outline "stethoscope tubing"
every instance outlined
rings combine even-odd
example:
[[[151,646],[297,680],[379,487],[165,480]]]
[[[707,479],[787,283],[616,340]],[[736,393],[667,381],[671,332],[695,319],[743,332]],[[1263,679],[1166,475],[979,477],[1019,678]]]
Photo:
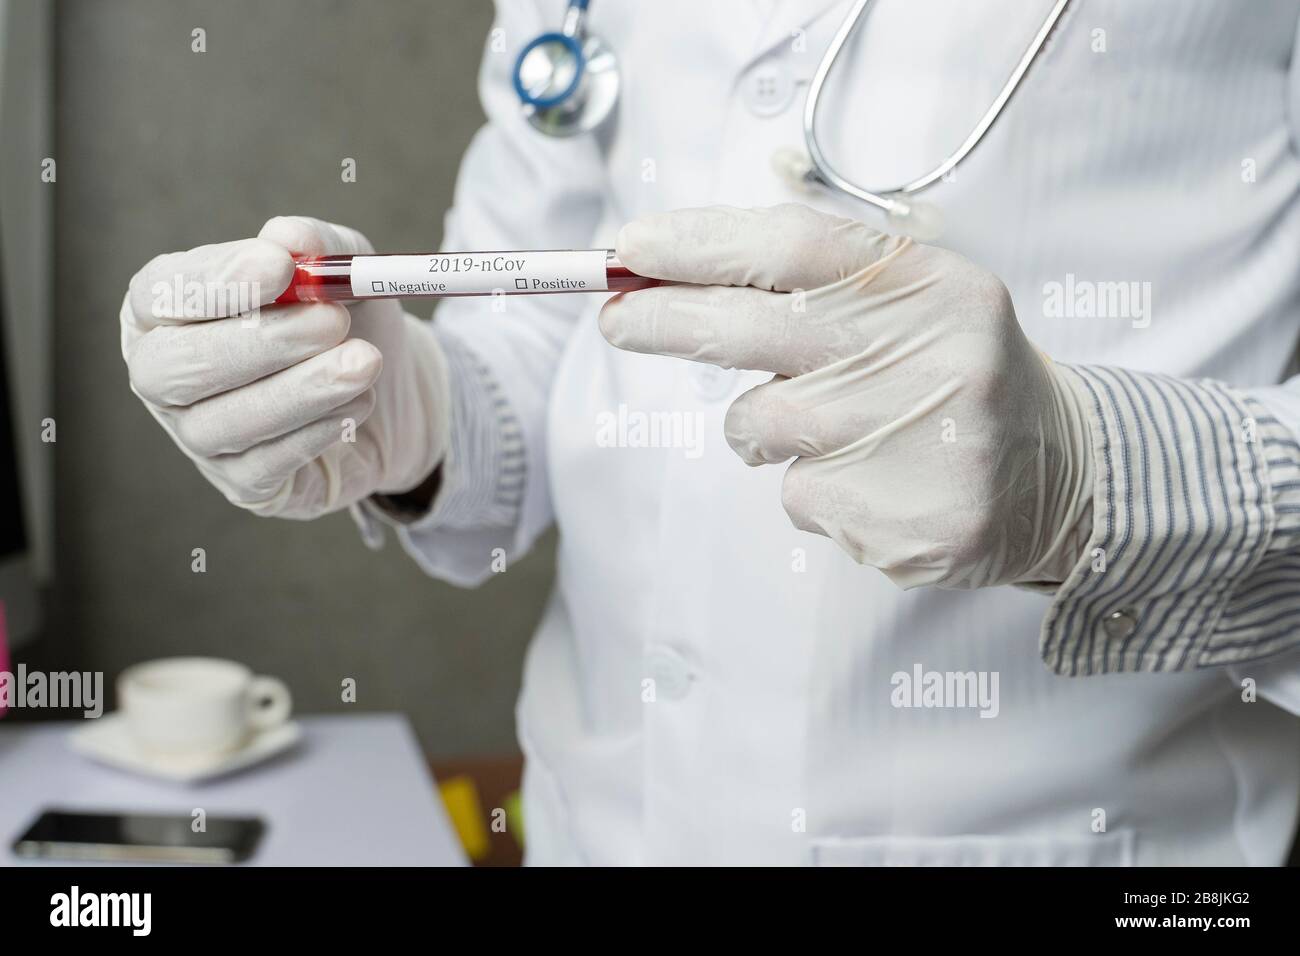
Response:
[[[819,104],[829,76],[847,42],[864,21],[875,0],[855,0],[852,9],[836,31],[811,80],[801,120],[808,162],[803,181],[856,199],[894,216],[906,217],[912,209],[906,198],[934,185],[965,159],[987,135],[1039,56],[1044,45],[1072,0],[1056,0],[991,104],[957,148],[946,159],[920,177],[889,189],[869,189],[853,182],[838,171],[824,153],[816,131]],[[562,32],[543,33],[525,46],[517,58],[512,80],[525,112],[546,110],[563,104],[579,93],[586,66],[583,44],[589,0],[569,0]],[[526,56],[541,44],[561,42],[574,58],[574,76],[562,91],[547,97],[537,97],[524,87],[520,73]],[[593,120],[592,127],[604,120]]]
[[[1057,0],[991,104],[956,150],[938,165],[917,179],[889,189],[872,190],[859,186],[839,173],[825,156],[816,133],[817,110],[825,83],[844,45],[862,22],[874,0],[855,0],[854,6],[837,31],[826,51],[810,84],[803,115],[803,132],[811,166],[807,177],[826,187],[844,193],[889,213],[906,213],[906,203],[900,198],[915,194],[937,182],[969,155],[990,130],[1040,52],[1070,0]]]

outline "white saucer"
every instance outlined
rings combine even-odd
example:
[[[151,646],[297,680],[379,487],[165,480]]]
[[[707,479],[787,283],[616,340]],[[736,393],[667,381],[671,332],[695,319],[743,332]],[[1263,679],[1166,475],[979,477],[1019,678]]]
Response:
[[[125,720],[122,714],[109,714],[96,719],[69,735],[68,742],[73,750],[96,761],[125,770],[182,783],[194,783],[251,766],[286,750],[298,742],[302,735],[301,725],[290,721],[264,731],[256,732],[241,749],[228,753],[213,755],[160,755],[143,751],[127,731]]]

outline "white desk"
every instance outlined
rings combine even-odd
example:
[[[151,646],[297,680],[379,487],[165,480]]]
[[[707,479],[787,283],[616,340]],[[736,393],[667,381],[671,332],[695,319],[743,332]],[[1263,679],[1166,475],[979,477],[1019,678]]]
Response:
[[[464,856],[406,718],[399,715],[382,715],[299,717],[305,735],[293,750],[236,774],[192,786],[156,781],[99,765],[70,751],[65,738],[79,723],[55,723],[0,727],[0,865],[27,865],[12,852],[11,843],[45,807],[96,811],[152,811],[187,815],[200,806],[212,817],[225,814],[259,816],[267,829],[250,865],[464,865]]]

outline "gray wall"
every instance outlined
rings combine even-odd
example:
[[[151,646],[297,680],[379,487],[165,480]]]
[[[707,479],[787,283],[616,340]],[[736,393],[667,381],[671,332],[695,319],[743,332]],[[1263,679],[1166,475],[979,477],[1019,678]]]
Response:
[[[512,710],[525,642],[540,613],[553,571],[549,545],[477,591],[460,591],[424,577],[393,540],[377,555],[364,548],[346,514],[304,524],[252,517],[228,505],[193,469],[130,393],[118,343],[118,310],[130,275],[155,253],[253,235],[271,214],[302,213],[352,225],[367,233],[381,251],[436,248],[461,152],[482,120],[475,91],[477,66],[492,14],[486,0],[275,0],[60,0],[57,9],[56,135],[58,170],[55,217],[56,563],[49,644],[61,664],[113,674],[134,661],[160,655],[200,653],[233,657],[289,681],[301,712],[394,709],[407,711],[429,753],[441,755],[514,750]],[[358,679],[359,702],[344,706],[338,690],[344,676]],[[358,182],[341,183],[342,158],[357,160]],[[190,572],[194,547],[207,549],[207,573]],[[207,31],[207,53],[191,53],[191,30]]]

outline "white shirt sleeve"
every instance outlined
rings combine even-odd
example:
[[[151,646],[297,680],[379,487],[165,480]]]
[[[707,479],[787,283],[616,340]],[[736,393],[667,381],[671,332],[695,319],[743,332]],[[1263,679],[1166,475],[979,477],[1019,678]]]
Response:
[[[353,509],[364,538],[373,546],[381,539],[377,519],[394,525],[403,546],[427,573],[461,586],[474,586],[527,550],[553,520],[546,461],[546,413],[550,388],[559,358],[586,298],[580,293],[535,296],[466,297],[443,300],[434,315],[435,329],[448,357],[452,375],[452,443],[433,511],[407,525],[389,520],[372,502]],[[479,75],[479,93],[488,121],[475,137],[462,160],[453,205],[446,218],[444,250],[589,248],[606,202],[604,166],[596,136],[561,139],[542,135],[524,120],[510,79],[514,59],[522,45],[549,28],[533,3],[500,2]]]

